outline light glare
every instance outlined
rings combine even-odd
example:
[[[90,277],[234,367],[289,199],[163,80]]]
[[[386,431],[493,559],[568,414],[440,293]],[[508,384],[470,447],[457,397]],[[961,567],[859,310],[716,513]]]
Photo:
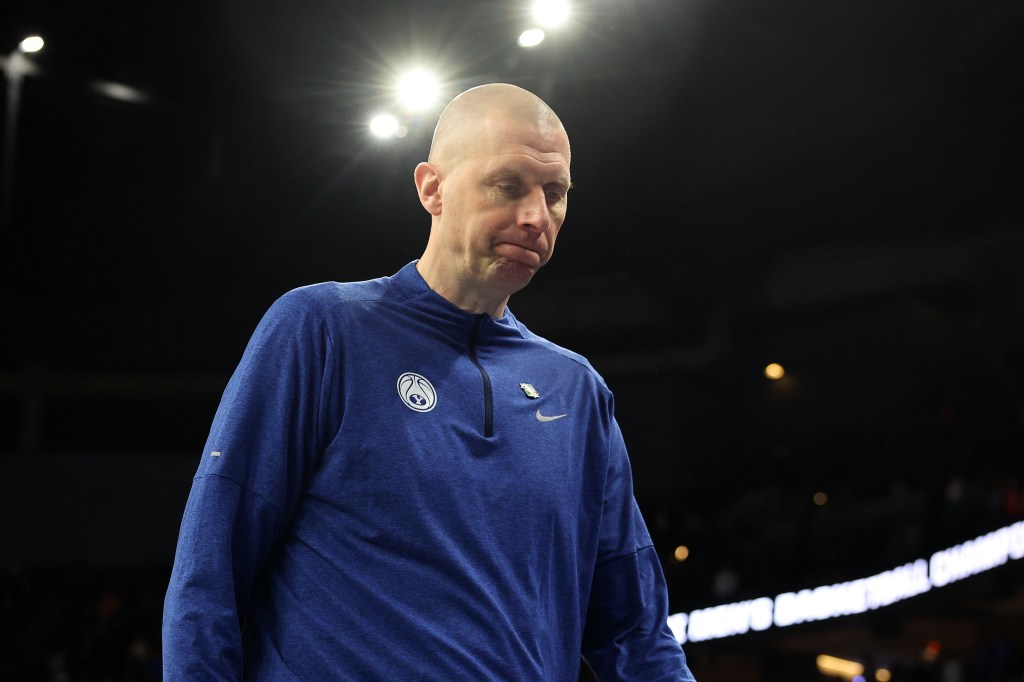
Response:
[[[410,110],[417,111],[429,108],[438,99],[439,86],[436,78],[422,70],[415,70],[407,73],[400,78],[397,87],[397,92],[400,102]]]
[[[687,559],[690,553],[688,547],[681,545],[675,549],[674,553],[674,557],[676,561],[681,563]]]
[[[771,363],[765,367],[764,372],[765,377],[773,381],[781,379],[785,374],[785,370],[782,365],[775,363]]]
[[[34,53],[40,51],[43,47],[45,43],[42,37],[37,35],[25,37],[19,44],[19,50],[25,53]]]
[[[532,10],[533,17],[543,26],[552,27],[562,26],[567,20],[569,13],[569,5],[567,0],[536,0],[533,5]]]
[[[521,47],[533,47],[540,44],[545,39],[545,34],[543,30],[539,29],[528,29],[519,36],[518,42]]]
[[[378,137],[385,138],[396,135],[400,128],[398,120],[393,116],[389,114],[380,114],[372,118],[369,125],[371,132]]]

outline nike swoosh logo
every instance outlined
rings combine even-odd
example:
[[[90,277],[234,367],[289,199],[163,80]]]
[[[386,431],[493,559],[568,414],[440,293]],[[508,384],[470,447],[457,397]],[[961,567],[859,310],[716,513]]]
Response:
[[[551,416],[546,416],[541,414],[540,410],[538,409],[535,414],[536,419],[541,422],[548,422],[560,419],[568,415],[567,414],[563,414]]]

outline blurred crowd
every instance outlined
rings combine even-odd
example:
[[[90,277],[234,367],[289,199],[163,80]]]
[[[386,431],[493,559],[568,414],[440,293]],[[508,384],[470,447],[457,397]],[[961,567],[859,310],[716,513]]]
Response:
[[[107,569],[85,565],[23,568],[0,565],[0,679],[15,682],[147,682],[161,679],[160,658],[160,625],[163,595],[169,574],[169,567]]]

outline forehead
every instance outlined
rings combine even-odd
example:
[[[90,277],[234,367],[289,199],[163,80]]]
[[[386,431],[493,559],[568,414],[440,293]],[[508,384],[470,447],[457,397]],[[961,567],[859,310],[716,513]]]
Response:
[[[477,144],[471,144],[470,149],[477,162],[488,168],[496,168],[504,166],[520,165],[528,169],[564,176],[568,180],[570,161],[570,149],[566,134],[560,127],[543,126],[505,117],[491,117],[482,128]]]

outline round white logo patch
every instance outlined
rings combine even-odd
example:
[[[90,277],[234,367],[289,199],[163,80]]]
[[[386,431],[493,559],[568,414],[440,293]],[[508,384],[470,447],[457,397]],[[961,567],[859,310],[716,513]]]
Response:
[[[407,407],[418,412],[430,412],[437,404],[437,395],[433,385],[424,377],[415,373],[408,372],[403,374],[398,378],[397,389],[400,397]]]

